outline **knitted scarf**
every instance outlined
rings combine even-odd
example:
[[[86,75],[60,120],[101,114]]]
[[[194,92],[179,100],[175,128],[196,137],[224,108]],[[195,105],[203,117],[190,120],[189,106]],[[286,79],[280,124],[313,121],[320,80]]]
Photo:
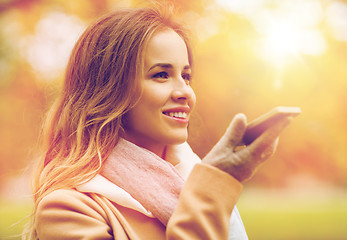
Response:
[[[172,164],[146,149],[140,147],[126,140],[121,138],[111,154],[104,164],[101,174],[112,182],[128,192],[130,195],[140,203],[166,226],[168,221],[177,205],[179,194],[184,184],[184,180]]]

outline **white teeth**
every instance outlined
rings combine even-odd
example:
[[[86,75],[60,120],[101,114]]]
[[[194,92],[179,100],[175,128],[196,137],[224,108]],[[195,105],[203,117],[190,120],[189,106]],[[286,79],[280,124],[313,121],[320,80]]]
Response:
[[[166,113],[164,114],[171,116],[169,117],[183,118],[187,118],[187,113],[185,112],[168,112],[170,113]]]

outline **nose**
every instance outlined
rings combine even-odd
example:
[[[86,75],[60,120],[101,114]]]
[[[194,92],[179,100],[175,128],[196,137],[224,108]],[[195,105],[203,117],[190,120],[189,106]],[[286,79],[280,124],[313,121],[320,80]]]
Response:
[[[178,101],[183,101],[183,102],[187,101],[187,102],[194,98],[195,96],[195,94],[193,90],[190,85],[187,84],[185,80],[181,77],[180,76],[177,80],[172,92],[172,96],[173,100]]]

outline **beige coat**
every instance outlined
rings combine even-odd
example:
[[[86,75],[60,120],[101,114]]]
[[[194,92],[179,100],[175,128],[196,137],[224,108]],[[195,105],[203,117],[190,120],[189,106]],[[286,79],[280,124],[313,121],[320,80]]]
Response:
[[[36,228],[38,239],[43,240],[49,240],[62,239],[66,240],[79,239],[87,240],[116,239],[204,239],[227,239],[230,216],[242,189],[242,185],[232,177],[216,168],[201,164],[197,164],[189,176],[180,195],[178,205],[166,227],[153,217],[138,210],[125,207],[120,204],[111,201],[107,198],[99,194],[82,192],[75,189],[65,189],[57,190],[49,194],[40,202],[36,215]]]

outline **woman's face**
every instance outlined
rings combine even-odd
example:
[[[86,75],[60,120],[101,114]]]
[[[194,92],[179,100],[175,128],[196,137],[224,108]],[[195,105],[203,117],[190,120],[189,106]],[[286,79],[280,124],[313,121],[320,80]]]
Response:
[[[126,133],[125,138],[134,143],[142,147],[149,149],[159,155],[162,154],[164,145],[178,144],[187,140],[188,134],[187,129],[190,115],[196,101],[195,95],[190,85],[191,75],[191,69],[189,64],[187,48],[185,42],[177,33],[172,30],[166,30],[157,33],[152,36],[145,51],[144,60],[144,72],[141,80],[142,94],[137,104],[128,114],[125,129]]]

